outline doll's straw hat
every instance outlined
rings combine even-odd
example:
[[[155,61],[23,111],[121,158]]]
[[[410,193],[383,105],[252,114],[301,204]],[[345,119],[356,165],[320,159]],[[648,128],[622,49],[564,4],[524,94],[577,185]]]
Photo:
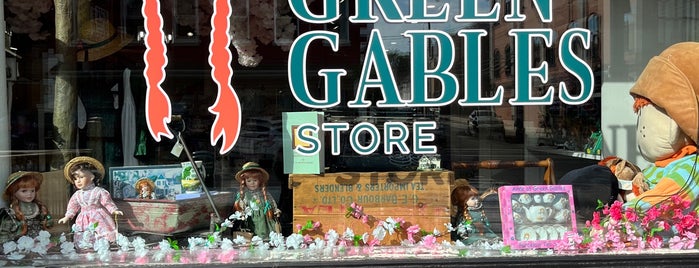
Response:
[[[105,174],[105,170],[103,165],[97,160],[91,157],[83,156],[79,156],[72,159],[65,165],[64,170],[64,178],[73,184],[72,176],[71,174],[71,170],[75,165],[82,164],[86,163],[92,165],[96,169],[98,174],[94,174],[95,176],[95,185],[103,178]]]
[[[26,177],[32,177],[37,180],[38,180],[39,184],[39,186],[42,184],[43,180],[43,176],[42,174],[38,172],[19,171],[11,174],[9,176],[6,182],[6,184],[3,195],[3,199],[7,201],[9,200],[9,197],[11,193],[8,193],[7,191],[11,185],[20,179]]]
[[[79,41],[77,55],[77,61],[81,62],[98,60],[117,52],[127,45],[133,40],[133,36],[116,30],[114,26],[105,18],[93,18],[79,27]]]
[[[674,120],[682,131],[696,143],[698,139],[699,119],[699,63],[699,42],[681,42],[671,46],[650,60],[630,91],[631,95],[645,98],[658,107],[665,110],[670,118]]]
[[[155,192],[156,186],[152,179],[146,178],[142,178],[138,180],[137,180],[135,184],[134,185],[137,191],[140,191],[139,186],[144,183],[149,185],[150,189]]]
[[[261,168],[259,164],[255,162],[249,162],[245,163],[240,171],[236,173],[235,177],[238,182],[242,182],[242,177],[240,176],[246,172],[253,170],[257,170],[261,172],[263,176],[262,177],[260,183],[262,185],[266,185],[269,179],[269,175],[267,171],[262,168]]]

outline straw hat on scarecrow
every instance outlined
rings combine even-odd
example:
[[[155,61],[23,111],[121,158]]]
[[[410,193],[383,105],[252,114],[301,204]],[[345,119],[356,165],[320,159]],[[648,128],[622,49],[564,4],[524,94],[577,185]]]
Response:
[[[267,183],[269,179],[269,175],[267,171],[265,169],[261,168],[259,164],[255,162],[249,162],[245,163],[240,171],[236,173],[235,178],[240,184],[245,179],[241,176],[247,172],[254,171],[258,171],[263,175],[260,179],[260,185],[267,185]]]
[[[38,181],[38,185],[36,188],[37,193],[39,189],[39,188],[43,181],[43,176],[42,174],[38,172],[19,171],[11,174],[9,176],[6,182],[6,186],[3,193],[3,196],[2,196],[4,200],[8,201],[11,194],[13,194],[14,193],[9,193],[8,190],[12,184],[16,182],[20,179],[26,177],[32,177]]]
[[[101,59],[115,53],[123,48],[133,40],[133,36],[123,32],[117,31],[113,25],[105,18],[93,18],[80,26],[79,33],[79,38],[78,51],[76,56],[78,62],[93,61]]]
[[[93,182],[97,185],[105,175],[105,171],[104,167],[101,162],[91,157],[83,156],[79,156],[72,159],[65,165],[64,170],[64,178],[73,184],[72,176],[71,171],[77,165],[83,164],[87,164],[93,168],[87,167],[87,168],[92,171],[95,177]]]
[[[697,146],[699,130],[699,67],[696,63],[699,59],[699,42],[681,42],[667,48],[657,56],[652,57],[630,91],[634,99],[634,110],[637,114],[636,141],[638,149],[642,157],[654,165],[643,170],[643,182],[649,189],[624,205],[645,210],[668,200],[672,196],[678,195],[683,201],[690,202],[690,209],[693,210],[699,207],[699,201],[695,198],[699,192],[699,174],[696,167],[697,157]]]

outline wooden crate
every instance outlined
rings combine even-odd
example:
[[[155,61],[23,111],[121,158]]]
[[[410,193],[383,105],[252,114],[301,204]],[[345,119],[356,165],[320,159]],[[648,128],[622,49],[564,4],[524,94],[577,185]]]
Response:
[[[344,217],[348,207],[353,202],[363,206],[364,213],[372,216],[378,220],[384,220],[389,217],[395,218],[399,217],[405,220],[408,225],[418,224],[422,230],[431,231],[435,228],[446,234],[439,239],[450,239],[444,224],[450,222],[450,195],[455,175],[450,171],[431,171],[423,172],[414,171],[410,172],[363,172],[327,173],[322,175],[290,174],[289,187],[294,190],[293,201],[293,225],[304,224],[309,220],[322,223],[322,230],[314,234],[319,236],[332,229],[341,234],[349,227],[357,234],[371,233],[377,224],[366,224],[357,219]],[[396,235],[383,239],[382,244],[399,244],[401,240],[407,237],[404,232],[400,235]]]
[[[125,214],[119,217],[118,222],[120,232],[161,234],[163,235],[174,234],[192,230],[204,229],[209,227],[211,218],[210,215],[214,212],[206,195],[202,193],[200,197],[181,200],[151,200],[131,199],[115,200],[117,207]],[[221,217],[224,218],[230,214],[234,200],[234,193],[230,192],[219,192],[211,195]]]

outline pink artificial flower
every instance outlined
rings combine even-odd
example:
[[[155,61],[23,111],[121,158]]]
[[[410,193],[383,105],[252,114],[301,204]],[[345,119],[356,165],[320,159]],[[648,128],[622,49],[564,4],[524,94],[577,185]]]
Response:
[[[648,244],[649,248],[656,249],[661,248],[663,244],[662,238],[659,236],[653,236],[648,238]]]
[[[313,224],[313,228],[314,230],[318,229],[321,225],[321,223],[319,222],[314,222]]]
[[[599,211],[595,211],[593,214],[592,226],[599,230],[600,227],[600,221],[601,223],[600,215]]]
[[[637,222],[638,220],[638,216],[635,210],[631,208],[627,208],[625,212],[625,216],[628,221],[633,222]]]
[[[307,234],[303,236],[304,244],[309,244],[313,243],[313,237],[311,237],[311,236]]]
[[[371,240],[367,243],[368,246],[373,248],[375,246],[380,244],[380,241],[377,239],[375,238]]]
[[[197,262],[200,263],[209,263],[210,261],[208,257],[208,251],[206,250],[202,250],[198,252],[197,257]]]
[[[138,257],[133,261],[137,264],[144,264],[148,263],[148,257],[146,256],[140,256],[142,257]]]
[[[436,237],[430,234],[430,235],[425,236],[422,240],[424,246],[430,249],[434,249],[436,246]]]
[[[361,215],[361,220],[364,224],[368,224],[368,218],[369,220],[368,216],[364,215],[362,217]]]
[[[406,231],[407,233],[408,239],[411,243],[415,243],[414,239],[414,235],[420,231],[420,229],[419,225],[413,225],[409,227],[408,227]]]
[[[655,206],[650,208],[646,211],[645,215],[642,219],[642,225],[644,226],[648,226],[649,223],[655,221],[660,215],[661,214],[657,207],[656,208]]]
[[[302,230],[303,226],[301,224],[297,224],[296,227],[297,230],[300,231]]]
[[[616,221],[620,221],[622,218],[622,205],[623,203],[617,200],[618,201],[615,201],[609,209],[609,216]]]
[[[677,250],[685,248],[684,247],[684,243],[680,237],[678,236],[673,236],[668,242],[668,244],[671,250],[672,249]]]

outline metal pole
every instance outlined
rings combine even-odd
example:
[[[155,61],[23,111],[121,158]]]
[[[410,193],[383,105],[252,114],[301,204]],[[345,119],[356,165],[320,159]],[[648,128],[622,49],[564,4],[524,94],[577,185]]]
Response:
[[[10,110],[11,100],[9,97],[11,93],[11,88],[8,89],[7,76],[4,74],[0,76],[0,105],[0,131],[0,151],[7,152],[6,155],[2,155],[0,158],[0,185],[4,186],[11,171],[11,167],[10,136]],[[2,44],[5,50],[5,32],[6,30],[4,13],[4,0],[0,0],[0,44]],[[2,52],[0,58],[0,64],[5,70],[6,62],[6,52]],[[0,207],[5,207],[7,205],[3,199],[0,199]]]
[[[195,172],[206,195],[211,205],[217,219],[217,221],[221,219],[221,217],[218,211],[209,191],[205,184],[201,174],[199,168],[193,158],[182,136],[181,132],[178,132],[177,137],[178,142],[183,146],[183,149]]]

